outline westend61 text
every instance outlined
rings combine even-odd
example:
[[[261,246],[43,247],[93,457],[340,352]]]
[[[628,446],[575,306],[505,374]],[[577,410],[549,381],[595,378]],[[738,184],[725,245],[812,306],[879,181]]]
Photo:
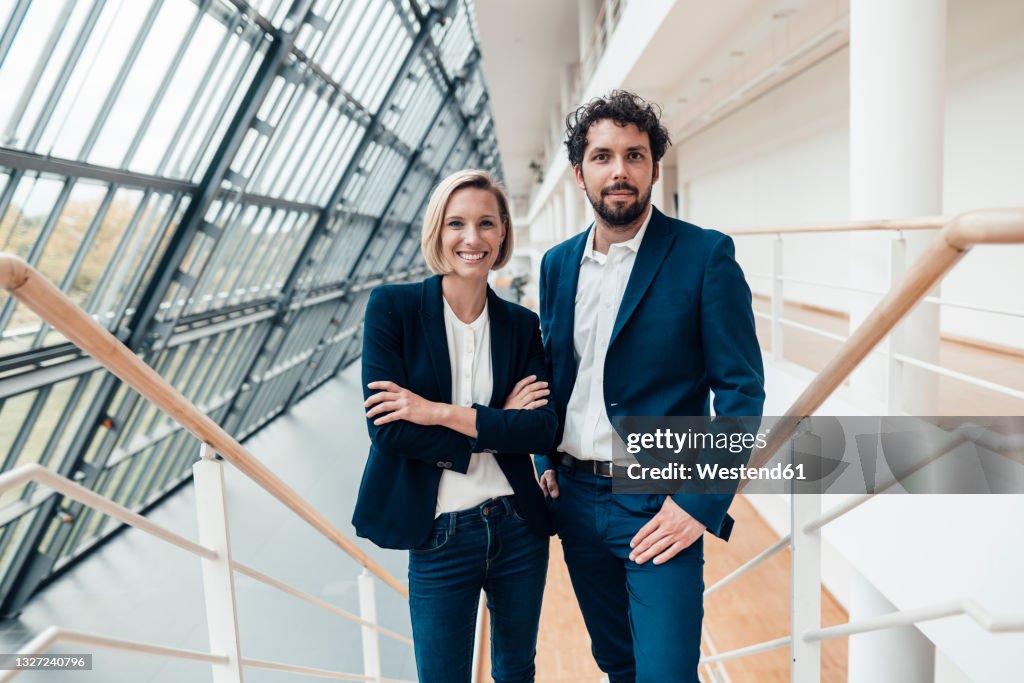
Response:
[[[701,463],[691,466],[674,463],[666,466],[655,468],[632,464],[627,467],[627,476],[634,480],[677,480],[681,481],[697,479],[708,481],[741,480],[805,480],[803,463],[797,465],[778,463],[770,467],[750,467],[743,465],[732,467],[723,467],[715,463]]]

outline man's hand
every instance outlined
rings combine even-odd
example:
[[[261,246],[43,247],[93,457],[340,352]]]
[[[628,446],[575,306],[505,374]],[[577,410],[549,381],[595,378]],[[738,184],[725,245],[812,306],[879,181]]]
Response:
[[[441,404],[429,401],[391,381],[375,381],[368,384],[369,389],[380,390],[365,401],[364,407],[371,408],[366,415],[367,419],[382,415],[374,420],[374,425],[378,426],[399,420],[404,420],[421,425],[435,425],[439,422]]]
[[[547,382],[537,381],[536,375],[530,375],[517,382],[502,408],[508,410],[516,409],[531,410],[546,405],[548,401],[544,397],[550,394]]]
[[[652,519],[639,530],[630,543],[632,550],[628,558],[638,564],[642,564],[652,558],[655,565],[667,562],[680,552],[694,543],[705,531],[706,527],[677,505],[669,495],[665,500],[661,509]]]
[[[539,481],[542,492],[552,498],[559,498],[559,487],[557,481],[557,470],[551,469],[544,472],[541,476]]]

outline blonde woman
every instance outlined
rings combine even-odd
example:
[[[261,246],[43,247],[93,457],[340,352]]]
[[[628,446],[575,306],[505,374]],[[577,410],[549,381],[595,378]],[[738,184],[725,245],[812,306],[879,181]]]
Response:
[[[424,683],[470,683],[478,596],[484,589],[491,616],[491,668],[497,683],[533,682],[535,649],[552,527],[529,454],[549,451],[557,429],[556,415],[545,397],[549,394],[538,317],[527,309],[499,298],[487,285],[487,273],[508,263],[514,243],[507,197],[499,184],[486,172],[466,169],[444,179],[432,193],[424,220],[422,242],[423,257],[435,275],[419,283],[380,286],[372,292],[365,315],[362,372],[371,445],[353,519],[358,534],[385,548],[409,549],[410,610],[419,680]]]

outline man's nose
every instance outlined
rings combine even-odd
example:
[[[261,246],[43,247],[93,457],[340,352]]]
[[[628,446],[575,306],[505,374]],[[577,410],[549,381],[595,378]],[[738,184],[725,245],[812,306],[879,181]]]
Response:
[[[624,161],[621,157],[617,157],[613,160],[612,175],[612,179],[625,179],[628,177],[626,165]]]

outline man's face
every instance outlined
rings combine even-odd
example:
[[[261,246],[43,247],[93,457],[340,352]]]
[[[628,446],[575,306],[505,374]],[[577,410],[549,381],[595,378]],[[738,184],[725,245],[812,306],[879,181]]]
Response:
[[[587,143],[581,164],[574,168],[577,185],[584,190],[597,215],[610,227],[626,227],[644,214],[650,202],[652,185],[658,180],[660,170],[651,153],[649,136],[633,124],[623,126],[610,119],[602,119],[593,124],[588,131]]]

